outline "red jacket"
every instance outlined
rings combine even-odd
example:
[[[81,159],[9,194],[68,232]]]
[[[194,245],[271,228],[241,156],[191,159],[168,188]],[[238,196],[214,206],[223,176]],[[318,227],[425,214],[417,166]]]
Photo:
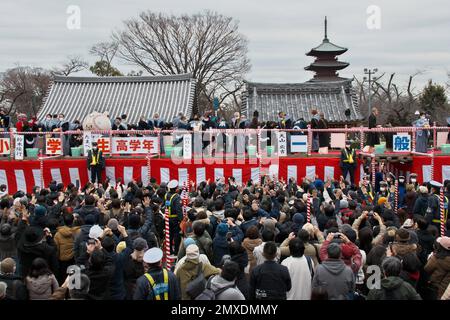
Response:
[[[354,273],[358,272],[362,264],[362,256],[360,250],[354,243],[350,242],[345,244],[343,243],[340,245],[341,249],[341,258],[347,266],[348,266],[352,269]],[[327,249],[330,243],[331,242],[327,240],[323,242],[323,243],[320,249],[319,255],[322,262],[328,259]]]

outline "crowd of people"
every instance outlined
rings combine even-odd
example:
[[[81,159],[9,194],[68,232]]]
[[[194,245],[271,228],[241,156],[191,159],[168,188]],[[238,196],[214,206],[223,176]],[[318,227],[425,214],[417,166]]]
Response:
[[[264,176],[261,182],[248,181],[245,185],[237,185],[233,177],[190,184],[187,191],[174,180],[158,185],[153,178],[147,186],[138,181],[113,186],[107,180],[100,184],[89,183],[81,189],[71,184],[65,186],[52,181],[46,189],[35,187],[31,193],[8,194],[2,185],[0,196],[0,299],[13,300],[60,299],[113,300],[271,300],[275,299],[332,300],[427,300],[450,299],[450,221],[447,216],[450,181],[445,181],[445,234],[441,234],[439,186],[437,182],[418,184],[416,175],[395,177],[385,172],[378,172],[374,187],[368,175],[356,186],[341,178],[337,181],[319,179],[298,181],[291,178],[288,182]],[[170,248],[166,248],[165,213],[169,220]],[[398,178],[399,196],[395,199],[393,186]],[[308,212],[308,198],[312,202]],[[166,262],[172,262],[169,271]]]

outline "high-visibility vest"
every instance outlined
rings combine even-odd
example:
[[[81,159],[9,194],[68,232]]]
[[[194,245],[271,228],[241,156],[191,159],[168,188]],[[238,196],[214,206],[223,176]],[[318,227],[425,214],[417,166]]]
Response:
[[[99,164],[100,150],[98,150],[97,153],[96,157],[92,151],[92,157],[91,166],[95,166],[95,165]]]
[[[449,201],[448,197],[444,196],[444,224],[447,220],[448,214],[448,205]],[[436,194],[433,194],[438,198],[439,208],[439,214],[440,212],[440,195]],[[441,223],[441,220],[439,219],[432,219],[432,222],[435,223]],[[440,218],[440,213],[439,216]]]
[[[169,217],[170,218],[176,218],[178,217],[177,214],[172,214],[171,210],[172,204],[172,202],[173,198],[178,194],[174,193],[170,198],[171,199],[167,200],[167,194],[166,194],[164,199],[165,201],[165,205],[167,209],[168,207]]]
[[[169,300],[168,293],[169,288],[168,285],[168,271],[165,269],[163,269],[163,282],[162,284],[158,283],[158,285],[153,278],[148,272],[144,274],[147,279],[150,283],[151,289],[153,292],[154,300],[161,300],[161,293],[163,293],[164,299],[165,300]]]
[[[350,149],[350,155],[347,151],[347,148],[344,148],[344,151],[347,159],[342,162],[348,162],[346,163],[352,164],[354,163],[353,154],[353,149]]]

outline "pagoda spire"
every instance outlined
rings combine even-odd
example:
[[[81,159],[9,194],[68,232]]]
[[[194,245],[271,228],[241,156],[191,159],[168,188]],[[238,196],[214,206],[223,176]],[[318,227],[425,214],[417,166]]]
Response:
[[[328,40],[327,35],[327,16],[325,16],[324,25],[324,39]]]

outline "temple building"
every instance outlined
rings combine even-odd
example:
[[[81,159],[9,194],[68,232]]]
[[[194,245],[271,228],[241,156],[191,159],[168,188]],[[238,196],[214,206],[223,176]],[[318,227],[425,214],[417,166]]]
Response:
[[[307,121],[311,120],[311,110],[315,109],[325,114],[325,118],[334,126],[356,125],[363,119],[359,109],[357,97],[352,84],[352,79],[339,77],[338,71],[346,68],[350,63],[339,61],[336,57],[344,53],[349,49],[333,44],[328,38],[327,31],[327,20],[325,16],[324,38],[320,45],[310,50],[306,55],[316,58],[305,70],[314,72],[313,78],[303,83],[266,83],[246,82],[246,89],[243,95],[242,112],[250,118],[256,109],[259,113],[260,121],[277,121],[278,112],[283,111],[294,121],[301,118]]]

